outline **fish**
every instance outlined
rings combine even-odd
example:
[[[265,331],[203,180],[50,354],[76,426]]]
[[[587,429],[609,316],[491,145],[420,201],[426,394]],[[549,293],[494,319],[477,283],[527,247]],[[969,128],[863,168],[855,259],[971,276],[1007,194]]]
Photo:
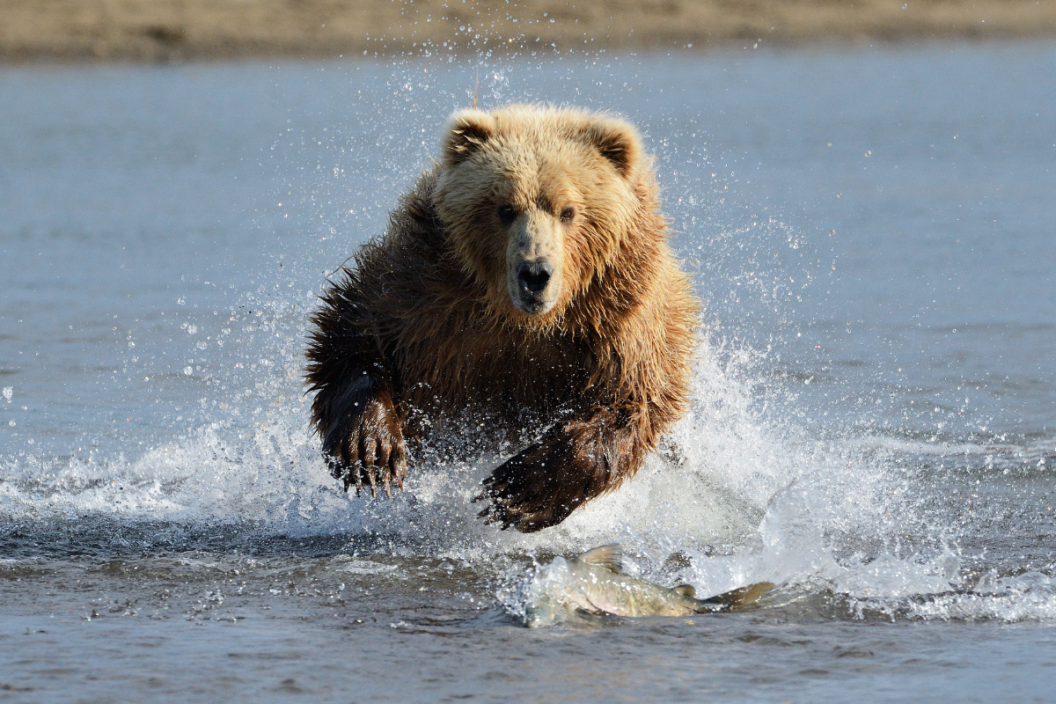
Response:
[[[537,573],[528,590],[524,620],[530,626],[541,626],[560,621],[563,613],[579,611],[597,615],[606,614],[624,617],[676,616],[745,609],[754,605],[775,586],[770,582],[760,582],[699,600],[694,586],[686,584],[668,588],[625,573],[622,568],[622,547],[618,544],[609,544],[594,548],[571,559],[558,558]]]

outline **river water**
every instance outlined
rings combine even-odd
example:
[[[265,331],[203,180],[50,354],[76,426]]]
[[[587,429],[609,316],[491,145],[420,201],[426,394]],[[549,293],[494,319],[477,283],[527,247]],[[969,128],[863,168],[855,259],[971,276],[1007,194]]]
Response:
[[[737,50],[705,54],[382,60],[88,67],[36,66],[0,69],[0,685],[10,701],[723,701],[1049,701],[1056,679],[1056,44],[1023,43],[789,51]],[[550,101],[618,111],[639,125],[656,162],[675,247],[706,303],[692,410],[634,481],[541,534],[526,536],[482,526],[468,500],[500,456],[451,461],[439,449],[413,466],[405,492],[392,500],[349,499],[328,475],[308,426],[302,371],[305,321],[326,278],[364,240],[381,232],[398,195],[435,154],[444,117],[471,102],[478,79],[479,102]],[[535,564],[615,540],[623,543],[628,570],[668,586],[686,581],[707,595],[765,579],[779,586],[756,611],[680,618],[584,618],[530,630],[520,621]]]

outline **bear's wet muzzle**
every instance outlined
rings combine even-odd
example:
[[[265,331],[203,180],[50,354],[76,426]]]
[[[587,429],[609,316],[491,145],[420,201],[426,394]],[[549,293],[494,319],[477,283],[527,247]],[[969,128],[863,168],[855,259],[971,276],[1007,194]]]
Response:
[[[517,269],[517,277],[520,288],[519,292],[523,301],[529,299],[533,300],[545,291],[553,273],[553,266],[545,261],[540,262],[521,262]]]
[[[510,243],[507,252],[508,271],[507,278],[509,294],[513,304],[520,311],[533,316],[545,314],[553,308],[559,296],[562,277],[561,256],[561,234],[559,228],[542,213],[528,213],[521,216],[512,227]]]
[[[546,294],[553,274],[553,266],[547,262],[521,262],[517,268],[517,298],[519,303],[518,307],[523,311],[530,314],[537,314],[542,313],[549,309],[551,301]]]

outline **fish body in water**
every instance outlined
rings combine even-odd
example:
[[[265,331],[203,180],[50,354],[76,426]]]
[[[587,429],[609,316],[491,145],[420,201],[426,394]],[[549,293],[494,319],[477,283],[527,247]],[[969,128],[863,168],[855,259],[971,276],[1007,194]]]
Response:
[[[667,588],[625,573],[622,569],[622,551],[617,543],[592,549],[570,560],[557,558],[546,569],[545,575],[534,583],[535,593],[529,597],[525,620],[531,627],[555,622],[560,611],[577,610],[595,614],[609,614],[626,617],[659,616],[681,616],[749,607],[774,586],[769,583],[760,583],[704,599],[696,598],[695,588],[688,584]]]

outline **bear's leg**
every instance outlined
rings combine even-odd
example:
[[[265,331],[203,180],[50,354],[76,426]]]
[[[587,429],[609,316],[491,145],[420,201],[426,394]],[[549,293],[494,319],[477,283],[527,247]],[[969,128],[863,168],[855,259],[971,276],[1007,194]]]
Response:
[[[589,420],[566,422],[553,428],[540,440],[498,467],[484,482],[485,489],[474,501],[490,501],[490,505],[479,514],[490,523],[500,523],[503,530],[514,525],[520,532],[532,532],[560,523],[582,504],[604,492],[615,488],[640,468],[647,441],[629,414],[599,408]]]
[[[343,480],[346,492],[353,484],[359,496],[365,483],[369,486],[372,496],[376,496],[378,485],[389,495],[392,483],[402,489],[407,465],[407,457],[401,424],[390,394],[370,377],[363,375],[336,392],[332,388],[317,395],[313,409],[317,425],[323,436],[323,450],[328,459],[330,471],[335,477]]]

